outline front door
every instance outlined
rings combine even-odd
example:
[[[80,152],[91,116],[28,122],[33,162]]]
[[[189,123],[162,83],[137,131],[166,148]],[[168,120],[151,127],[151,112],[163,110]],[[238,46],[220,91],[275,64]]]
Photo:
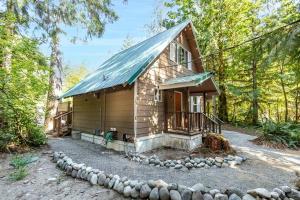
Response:
[[[181,128],[182,126],[182,93],[180,92],[174,92],[174,97],[175,103],[174,101],[175,107],[175,116],[176,128]]]

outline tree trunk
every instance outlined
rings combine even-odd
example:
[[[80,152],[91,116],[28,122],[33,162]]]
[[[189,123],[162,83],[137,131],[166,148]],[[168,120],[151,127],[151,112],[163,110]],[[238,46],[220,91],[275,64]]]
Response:
[[[59,101],[58,102],[58,98],[62,90],[62,68],[60,55],[59,48],[59,43],[58,32],[56,29],[51,35],[51,49],[50,66],[51,70],[49,80],[49,88],[47,98],[47,100],[45,118],[45,128],[46,132],[49,132],[53,130],[53,118],[56,114]]]
[[[225,84],[225,66],[223,58],[223,54],[222,50],[221,50],[220,49],[219,58],[220,63],[219,68],[219,85],[220,93],[218,105],[219,105],[219,118],[224,121],[227,122],[228,120],[227,103],[226,91]],[[221,48],[222,49],[222,46]]]
[[[284,82],[283,77],[284,73],[283,68],[283,62],[280,66],[280,79],[282,90],[284,97],[285,110],[285,114],[284,117],[286,123],[288,120],[288,106],[287,93],[286,91]]]
[[[299,89],[299,85],[297,82],[296,91],[297,89],[295,100],[295,121],[298,122],[299,120],[299,104],[298,106],[299,102],[299,97],[300,93]]]
[[[257,65],[256,60],[254,57],[252,64],[252,93],[253,97],[252,102],[252,123],[253,125],[257,125],[258,123],[258,98],[257,81]]]

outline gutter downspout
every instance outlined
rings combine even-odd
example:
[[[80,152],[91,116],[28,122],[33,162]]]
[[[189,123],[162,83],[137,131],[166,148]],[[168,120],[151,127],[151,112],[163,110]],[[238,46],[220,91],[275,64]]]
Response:
[[[137,128],[137,100],[138,94],[137,96],[138,88],[138,83],[137,79],[134,83],[134,141],[135,151],[136,149],[136,144]]]

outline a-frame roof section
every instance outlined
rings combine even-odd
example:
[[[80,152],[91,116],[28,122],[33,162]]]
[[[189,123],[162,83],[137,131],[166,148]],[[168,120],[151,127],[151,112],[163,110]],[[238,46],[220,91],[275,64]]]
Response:
[[[169,44],[173,40],[177,37],[177,36],[187,25],[191,23],[190,21],[186,21],[181,23],[148,39],[141,42],[127,49],[116,54],[106,61],[95,71],[87,76],[81,81],[60,97],[65,98],[81,94],[93,92],[103,89],[113,87],[119,85],[131,85],[148,66],[156,59]]]

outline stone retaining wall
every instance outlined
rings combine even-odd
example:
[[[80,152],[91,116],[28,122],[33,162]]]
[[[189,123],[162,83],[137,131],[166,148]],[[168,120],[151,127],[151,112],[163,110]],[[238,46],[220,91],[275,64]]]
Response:
[[[158,156],[154,155],[148,157],[138,153],[129,151],[126,155],[125,157],[132,161],[138,162],[142,164],[154,166],[159,167],[163,167],[183,170],[189,170],[197,168],[206,168],[204,169],[212,168],[216,168],[233,167],[237,165],[241,165],[243,162],[247,160],[247,158],[242,156],[237,156],[229,155],[223,158],[222,157],[208,158],[195,157],[193,158],[189,156],[182,159],[176,160],[161,160]]]
[[[67,175],[84,180],[89,181],[91,185],[99,185],[116,191],[125,197],[137,199],[164,200],[242,200],[300,200],[300,191],[291,188],[287,186],[283,186],[273,189],[271,192],[263,188],[259,188],[250,190],[245,194],[236,188],[229,188],[223,191],[216,189],[209,190],[200,183],[197,184],[191,187],[188,187],[174,183],[168,184],[161,180],[148,180],[146,181],[132,180],[126,177],[120,177],[119,175],[107,174],[101,170],[88,167],[84,163],[79,164],[72,161],[73,160],[61,152],[53,152],[53,161],[56,163],[57,167],[65,171]]]

